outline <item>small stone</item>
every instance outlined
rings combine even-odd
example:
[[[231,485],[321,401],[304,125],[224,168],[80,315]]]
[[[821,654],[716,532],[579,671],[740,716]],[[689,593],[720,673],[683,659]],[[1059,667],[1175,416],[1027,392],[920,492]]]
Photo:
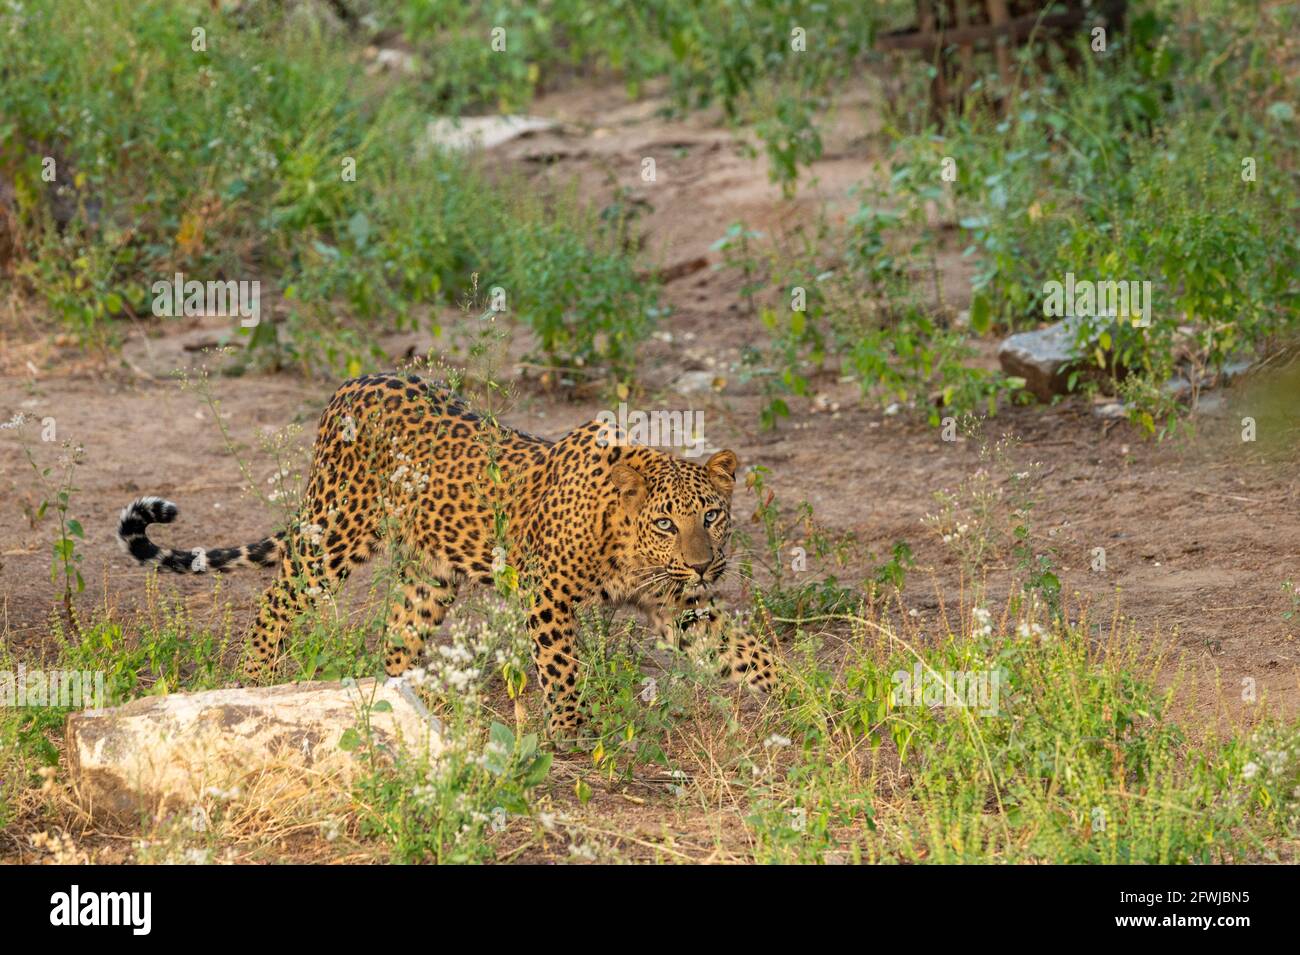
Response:
[[[1225,385],[1229,383],[1246,372],[1253,367],[1253,362],[1245,360],[1234,360],[1225,363],[1219,374],[1219,383]]]
[[[715,383],[717,379],[714,373],[710,371],[699,370],[683,372],[673,383],[672,388],[677,392],[684,395],[709,393],[715,390]]]
[[[366,50],[367,55],[372,61],[366,72],[371,75],[386,72],[393,72],[410,76],[417,74],[420,70],[420,62],[418,58],[406,51],[394,48],[379,48],[371,47]]]

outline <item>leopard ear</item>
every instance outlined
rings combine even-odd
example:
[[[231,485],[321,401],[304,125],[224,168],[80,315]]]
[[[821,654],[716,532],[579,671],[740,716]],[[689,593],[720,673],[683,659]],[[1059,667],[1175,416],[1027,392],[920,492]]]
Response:
[[[620,501],[630,514],[638,513],[647,496],[646,478],[637,470],[628,464],[618,463],[611,468],[610,475],[610,480],[618,492]]]
[[[705,464],[706,471],[711,482],[720,493],[731,495],[734,488],[736,471],[739,465],[737,456],[731,450],[722,450],[712,455]]]

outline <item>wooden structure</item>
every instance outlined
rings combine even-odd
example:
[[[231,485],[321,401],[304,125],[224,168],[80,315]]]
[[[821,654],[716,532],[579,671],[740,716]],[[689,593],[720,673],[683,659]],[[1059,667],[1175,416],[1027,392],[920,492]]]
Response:
[[[1100,25],[1112,30],[1122,25],[1128,0],[1073,0],[1069,2],[1035,2],[1031,0],[916,0],[917,15],[916,26],[882,35],[875,45],[880,50],[918,50],[937,68],[931,89],[931,108],[937,116],[949,102],[963,97],[976,76],[974,61],[976,52],[992,49],[1003,88],[1009,90],[1013,81],[1011,46],[1052,39]]]

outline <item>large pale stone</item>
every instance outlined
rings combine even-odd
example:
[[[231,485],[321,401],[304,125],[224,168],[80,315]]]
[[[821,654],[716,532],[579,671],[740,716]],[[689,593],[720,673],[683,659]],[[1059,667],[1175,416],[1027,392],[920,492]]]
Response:
[[[407,686],[364,681],[299,683],[260,688],[237,688],[145,698],[120,706],[70,714],[65,727],[70,778],[81,807],[94,816],[136,820],[142,815],[156,817],[194,805],[212,788],[223,791],[265,784],[268,774],[290,787],[349,783],[360,767],[360,761],[339,745],[347,730],[362,727],[365,710],[375,744],[415,751],[425,748],[434,755],[442,748],[438,724]]]

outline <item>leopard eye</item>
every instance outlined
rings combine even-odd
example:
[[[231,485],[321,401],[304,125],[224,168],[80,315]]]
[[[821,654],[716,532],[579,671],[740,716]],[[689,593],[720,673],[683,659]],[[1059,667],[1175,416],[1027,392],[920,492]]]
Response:
[[[711,509],[703,515],[703,522],[705,526],[711,526],[721,515],[721,511],[717,509]]]
[[[675,526],[672,520],[667,518],[659,518],[654,523],[657,528],[664,531],[671,531],[675,530]]]

